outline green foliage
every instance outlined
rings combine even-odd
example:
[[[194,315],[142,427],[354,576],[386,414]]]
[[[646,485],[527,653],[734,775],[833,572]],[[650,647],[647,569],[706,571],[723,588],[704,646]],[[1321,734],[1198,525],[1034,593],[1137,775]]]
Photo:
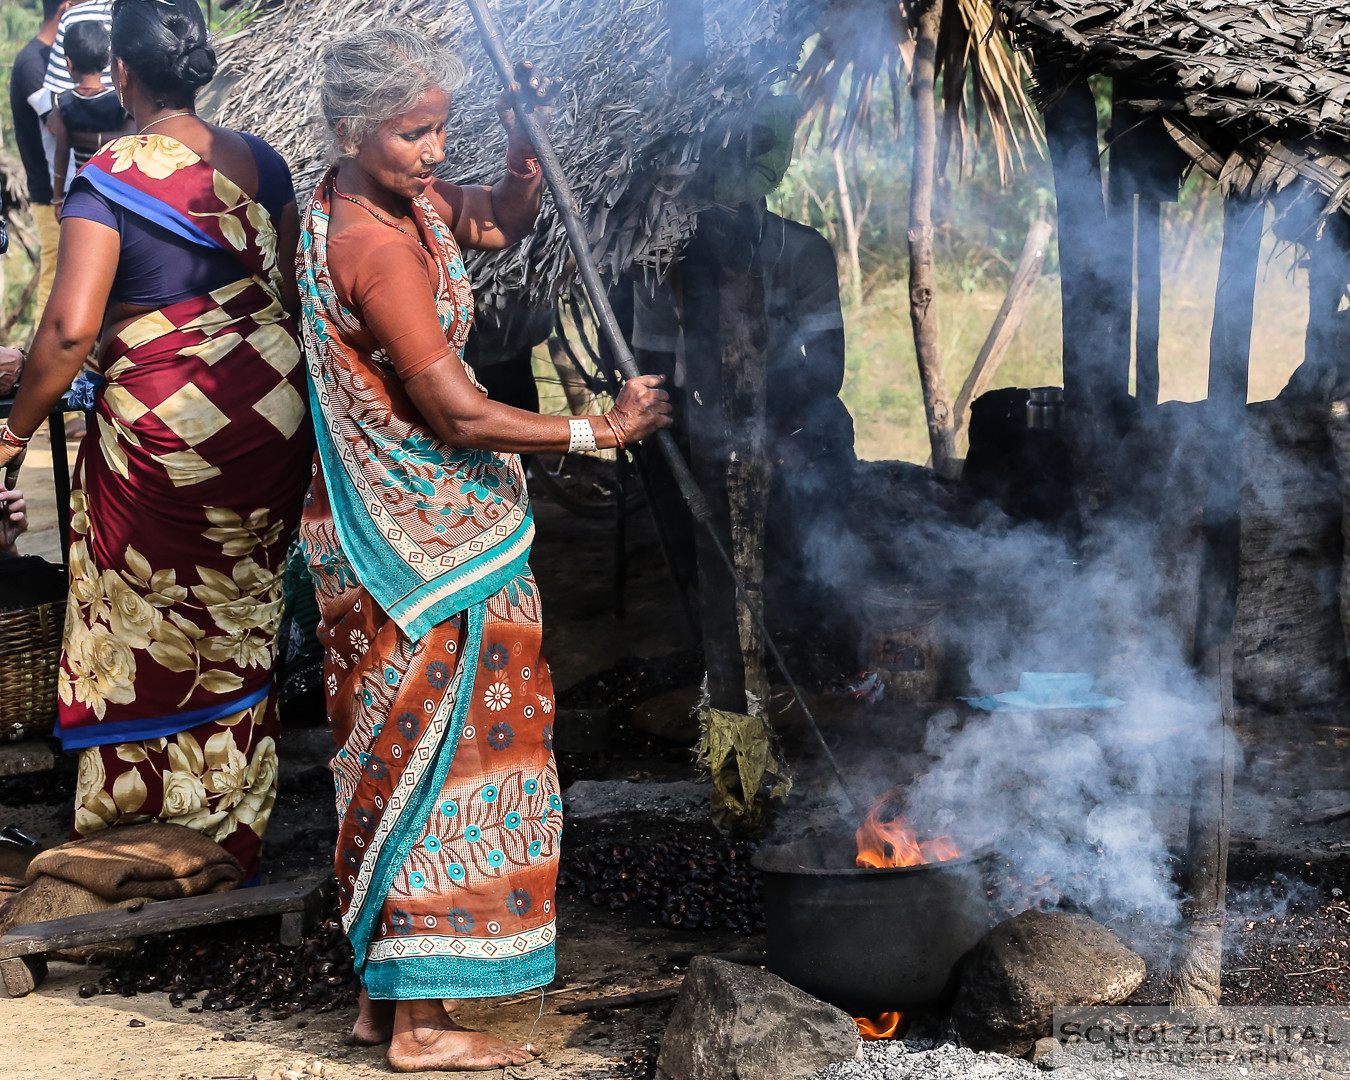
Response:
[[[0,63],[8,69],[17,53],[38,31],[42,22],[40,4],[21,3],[10,1],[0,3]]]

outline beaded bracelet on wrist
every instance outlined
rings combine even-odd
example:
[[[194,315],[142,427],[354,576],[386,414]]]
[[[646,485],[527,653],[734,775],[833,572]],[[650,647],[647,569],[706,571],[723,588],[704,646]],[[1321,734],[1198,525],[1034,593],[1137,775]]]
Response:
[[[9,445],[21,448],[25,447],[30,443],[33,436],[23,437],[19,436],[10,430],[8,423],[0,426],[0,441]]]

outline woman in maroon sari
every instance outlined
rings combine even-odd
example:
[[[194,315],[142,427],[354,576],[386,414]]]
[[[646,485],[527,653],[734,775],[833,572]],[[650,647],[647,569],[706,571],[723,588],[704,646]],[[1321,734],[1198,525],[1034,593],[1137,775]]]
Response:
[[[304,371],[292,321],[299,304],[291,265],[300,230],[289,173],[279,156],[260,140],[206,124],[194,114],[193,99],[214,72],[215,60],[196,1],[115,0],[112,30],[114,82],[139,131],[109,144],[82,169],[64,205],[58,273],[7,428],[0,429],[0,467],[12,466],[98,341],[101,378],[92,430],[80,450],[72,495],[71,589],[59,686],[61,739],[80,756],[74,836],[151,819],[183,824],[216,840],[254,876],[263,833],[275,798],[278,726],[273,671],[285,551],[298,522],[312,444],[303,397]]]

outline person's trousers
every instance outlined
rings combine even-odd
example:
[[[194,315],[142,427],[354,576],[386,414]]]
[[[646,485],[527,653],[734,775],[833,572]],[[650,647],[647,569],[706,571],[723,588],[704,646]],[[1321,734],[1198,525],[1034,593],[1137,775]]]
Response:
[[[55,205],[34,203],[29,207],[37,229],[40,247],[39,279],[35,296],[34,323],[35,328],[40,320],[54,282],[60,233],[59,220]]]

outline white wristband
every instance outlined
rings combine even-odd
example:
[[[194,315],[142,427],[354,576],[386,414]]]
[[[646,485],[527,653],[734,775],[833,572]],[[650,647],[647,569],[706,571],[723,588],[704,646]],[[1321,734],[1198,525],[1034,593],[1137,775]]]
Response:
[[[598,449],[593,428],[590,421],[585,418],[569,418],[570,437],[568,453],[587,452],[592,452]]]

